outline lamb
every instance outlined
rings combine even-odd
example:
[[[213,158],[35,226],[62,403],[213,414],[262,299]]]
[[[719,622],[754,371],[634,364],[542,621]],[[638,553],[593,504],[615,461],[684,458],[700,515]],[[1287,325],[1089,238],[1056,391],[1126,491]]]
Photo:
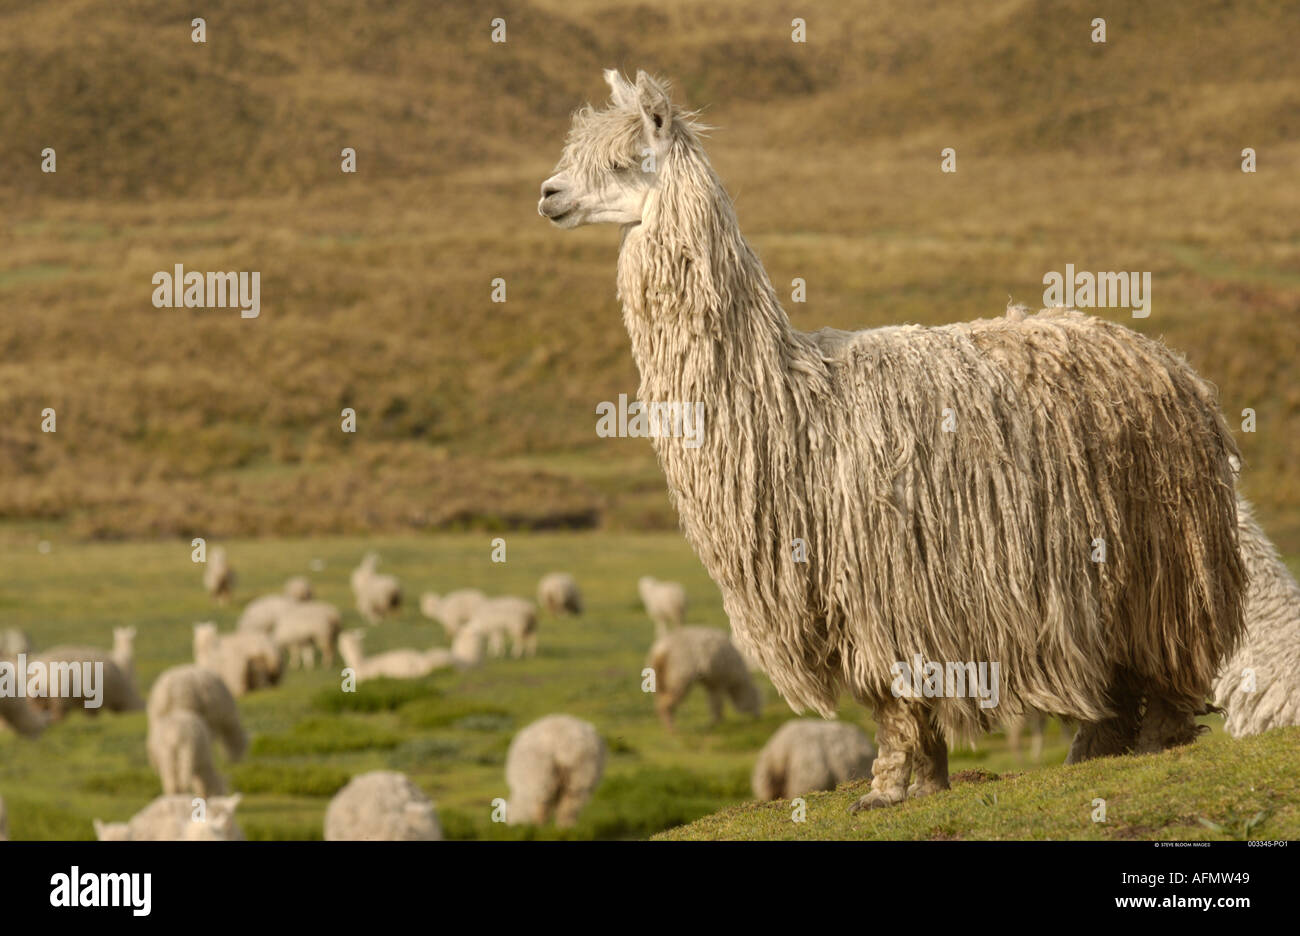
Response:
[[[429,619],[439,621],[443,626],[449,638],[454,638],[459,630],[467,624],[482,603],[487,599],[481,591],[474,589],[461,589],[449,593],[444,596],[431,592],[423,594],[420,601],[420,612]]]
[[[31,654],[31,643],[27,633],[15,628],[0,629],[0,659],[15,658],[20,654]]]
[[[235,818],[235,810],[241,799],[239,793],[229,796],[218,796],[207,799],[200,812],[192,795],[165,795],[157,798],[125,823],[105,823],[97,819],[93,820],[98,841],[244,841],[245,837]]]
[[[139,710],[145,706],[132,680],[114,659],[114,652],[131,668],[129,639],[124,656],[119,637],[115,636],[115,651],[107,652],[98,648],[76,645],[61,645],[48,649],[29,659],[28,663],[37,662],[46,666],[52,681],[60,669],[68,673],[71,667],[81,668],[84,674],[84,664],[102,665],[102,697],[99,708],[85,707],[87,685],[81,685],[81,692],[73,692],[30,698],[33,707],[49,714],[51,720],[62,720],[73,707],[82,707],[88,715],[95,715],[101,710],[123,712]]]
[[[581,615],[583,611],[583,600],[575,580],[570,574],[559,572],[546,574],[539,582],[537,594],[537,604],[550,614],[559,616],[564,614]]]
[[[704,686],[710,696],[711,724],[716,724],[723,715],[724,700],[729,697],[738,710],[757,717],[761,714],[762,700],[742,657],[724,631],[700,627],[683,627],[670,632],[653,645],[646,664],[654,670],[656,685],[656,710],[665,727],[672,730],[674,712],[697,681]]]
[[[875,751],[866,733],[856,726],[842,722],[813,719],[789,720],[777,730],[760,752],[752,777],[754,795],[761,800],[790,799],[810,792],[832,790],[845,781],[869,776]]]
[[[313,597],[313,590],[310,582],[305,576],[295,576],[287,580],[283,589],[284,595],[298,602],[310,601]]]
[[[679,628],[683,626],[686,612],[686,591],[680,583],[658,580],[649,576],[644,576],[638,580],[638,590],[646,611],[654,623],[656,639],[664,637],[671,628]]]
[[[433,802],[403,774],[389,771],[374,771],[355,777],[333,797],[327,809],[324,824],[325,841],[442,841],[442,832]]]
[[[1225,729],[1236,738],[1257,734],[1277,727],[1300,725],[1300,587],[1255,519],[1251,505],[1239,497],[1237,508],[1239,540],[1250,578],[1245,607],[1247,639],[1223,665],[1214,687],[1214,704],[1225,710]]]
[[[273,640],[277,647],[288,652],[291,666],[314,667],[314,655],[318,650],[326,667],[333,664],[338,637],[341,630],[341,615],[333,605],[318,601],[311,601],[296,604],[283,613],[275,625]]]
[[[375,572],[379,559],[375,553],[368,553],[351,576],[351,584],[356,600],[357,609],[369,624],[376,625],[386,616],[400,607],[401,601],[401,589],[398,580],[393,576]]]
[[[277,685],[282,675],[282,651],[270,637],[255,631],[237,631],[226,635],[219,634],[215,622],[195,624],[193,646],[195,663],[218,674],[234,696],[239,697],[251,691]]]
[[[248,739],[241,724],[238,709],[233,695],[216,673],[194,664],[174,666],[163,672],[154,683],[148,699],[147,710],[150,725],[175,712],[191,712],[204,720],[210,733],[215,734],[222,742],[231,761],[239,760],[247,749]]]
[[[210,732],[204,719],[191,711],[177,710],[149,720],[146,743],[149,764],[160,776],[164,794],[192,793],[204,798],[225,793],[225,782],[213,764]]]
[[[507,596],[485,600],[477,609],[467,626],[475,628],[485,636],[491,656],[498,657],[504,654],[506,637],[510,637],[512,655],[516,658],[536,655],[538,625],[535,605],[524,599]]]
[[[507,753],[505,774],[510,793],[507,808],[508,824],[545,824],[553,817],[558,828],[573,826],[601,779],[606,757],[606,745],[594,727],[589,723],[568,715],[550,715],[537,720],[520,731],[512,741]]]
[[[220,604],[225,605],[230,599],[235,581],[235,575],[227,560],[225,549],[221,547],[215,547],[206,563],[203,578],[204,585],[209,594]]]
[[[794,330],[762,265],[740,232],[733,204],[708,160],[694,116],[672,105],[664,85],[641,71],[634,85],[610,71],[611,106],[578,110],[556,172],[543,183],[538,211],[562,229],[601,221],[623,224],[617,280],[643,400],[655,425],[649,434],[686,536],[720,590],[733,634],[793,708],[832,716],[844,691],[874,710],[878,733],[872,787],[854,809],[884,807],[947,788],[947,735],[973,736],[1030,707],[1080,722],[1070,761],[1191,743],[1219,668],[1242,637],[1246,572],[1237,544],[1233,439],[1211,386],[1162,343],[1117,324],[1061,308],[955,324],[804,333]],[[1003,676],[998,706],[951,684],[940,697],[896,693],[898,662],[999,661]],[[640,172],[648,147],[656,172]],[[700,401],[676,410],[669,401]]]
[[[423,677],[436,670],[454,666],[455,660],[452,653],[446,649],[436,648],[426,651],[407,649],[392,650],[369,658],[364,656],[362,645],[366,632],[358,628],[340,634],[338,648],[346,666],[352,669],[358,682],[374,678],[413,679]]]

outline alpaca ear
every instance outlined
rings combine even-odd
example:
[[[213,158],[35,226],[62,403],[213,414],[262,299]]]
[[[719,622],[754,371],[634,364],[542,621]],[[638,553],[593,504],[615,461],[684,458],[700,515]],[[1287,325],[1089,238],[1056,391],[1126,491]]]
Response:
[[[668,139],[671,131],[671,104],[664,88],[642,69],[637,72],[636,89],[638,108],[641,114],[647,138],[651,143],[661,145]]]
[[[612,99],[615,105],[622,108],[634,108],[636,99],[635,90],[616,69],[605,69],[603,73],[606,82],[611,90]]]

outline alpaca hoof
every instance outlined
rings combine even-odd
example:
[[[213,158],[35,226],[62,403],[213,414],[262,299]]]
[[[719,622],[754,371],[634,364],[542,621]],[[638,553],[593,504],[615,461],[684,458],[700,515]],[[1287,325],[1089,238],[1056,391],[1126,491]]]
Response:
[[[894,799],[876,791],[872,791],[862,797],[850,807],[849,812],[853,814],[867,810],[892,806],[902,799]]]
[[[907,794],[908,798],[916,798],[930,795],[934,793],[941,792],[947,788],[946,786],[930,785],[922,785],[919,783],[913,783],[908,788]]]

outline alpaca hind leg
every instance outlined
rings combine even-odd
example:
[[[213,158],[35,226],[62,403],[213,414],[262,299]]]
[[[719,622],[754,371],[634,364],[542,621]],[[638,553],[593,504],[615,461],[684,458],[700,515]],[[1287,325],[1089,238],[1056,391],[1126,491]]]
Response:
[[[1137,753],[1156,753],[1172,747],[1185,745],[1193,742],[1203,729],[1195,723],[1194,712],[1165,697],[1155,696],[1149,698],[1143,715],[1135,749]]]
[[[877,726],[877,755],[873,763],[871,791],[859,799],[850,809],[851,814],[866,809],[895,805],[905,800],[912,769],[913,752],[918,748],[917,725],[905,703],[897,699],[891,699],[876,705],[874,713]]]
[[[1109,695],[1114,715],[1101,721],[1081,723],[1070,746],[1065,763],[1070,764],[1101,756],[1119,756],[1130,752],[1137,743],[1140,721],[1141,698],[1128,684],[1118,683],[1111,687]]]

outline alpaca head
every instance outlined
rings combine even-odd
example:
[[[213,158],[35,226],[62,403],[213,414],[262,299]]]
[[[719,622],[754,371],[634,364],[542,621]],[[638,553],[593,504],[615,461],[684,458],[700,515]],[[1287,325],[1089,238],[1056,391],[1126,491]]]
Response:
[[[611,105],[599,111],[588,105],[575,113],[562,155],[552,175],[542,183],[538,212],[556,225],[566,229],[594,223],[635,224],[641,222],[645,208],[659,186],[659,171],[676,142],[694,143],[694,134],[689,116],[673,107],[664,84],[638,70],[635,86],[612,68],[603,74],[611,89]]]
[[[113,651],[114,655],[123,655],[128,657],[132,655],[133,649],[133,641],[136,634],[136,627],[127,627],[123,628],[114,628],[113,632],[114,636],[114,642]]]
[[[214,648],[218,642],[219,638],[217,626],[213,621],[194,624],[193,649],[196,661],[210,650]]]

